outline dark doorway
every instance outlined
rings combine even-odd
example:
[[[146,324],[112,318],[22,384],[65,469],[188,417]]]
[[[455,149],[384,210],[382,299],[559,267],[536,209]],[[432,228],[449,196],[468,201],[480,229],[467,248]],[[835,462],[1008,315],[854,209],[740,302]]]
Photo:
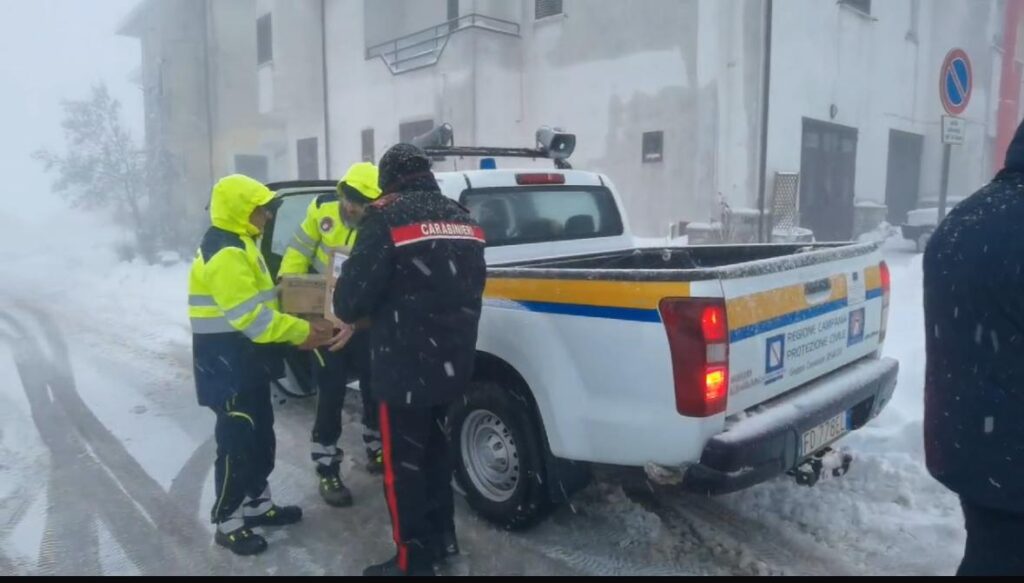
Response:
[[[818,241],[847,241],[853,238],[856,167],[858,136],[858,129],[804,118],[801,167],[800,204],[801,226],[812,230]]]
[[[901,225],[906,222],[909,212],[917,207],[919,198],[921,169],[925,136],[893,130],[890,132],[886,194],[886,203],[888,207],[888,222],[893,225]]]

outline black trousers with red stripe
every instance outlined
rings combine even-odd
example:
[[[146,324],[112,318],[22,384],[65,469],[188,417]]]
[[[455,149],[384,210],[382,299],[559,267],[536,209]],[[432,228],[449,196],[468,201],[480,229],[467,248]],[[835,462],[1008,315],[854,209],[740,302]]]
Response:
[[[410,565],[433,563],[433,552],[443,533],[455,534],[453,492],[451,486],[453,460],[446,428],[447,405],[431,407],[411,407],[382,404],[380,406],[380,423],[383,443],[385,472],[384,485],[400,564],[405,570]]]

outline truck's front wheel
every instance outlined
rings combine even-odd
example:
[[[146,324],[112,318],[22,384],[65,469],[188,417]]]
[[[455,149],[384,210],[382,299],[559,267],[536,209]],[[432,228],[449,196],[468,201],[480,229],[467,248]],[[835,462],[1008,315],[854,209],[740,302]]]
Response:
[[[545,483],[543,451],[533,414],[526,402],[520,401],[496,383],[474,381],[465,399],[461,399],[453,406],[450,417],[453,444],[456,448],[456,476],[470,506],[487,520],[508,529],[522,529],[530,526],[546,516],[551,506]]]

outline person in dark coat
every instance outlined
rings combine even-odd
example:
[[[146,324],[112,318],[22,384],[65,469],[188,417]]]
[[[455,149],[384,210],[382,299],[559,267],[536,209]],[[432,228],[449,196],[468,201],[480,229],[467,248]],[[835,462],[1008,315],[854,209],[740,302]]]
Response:
[[[928,470],[936,479],[960,496],[966,520],[967,544],[959,575],[1024,575],[1024,469],[1024,304],[1024,128],[1022,124],[1008,152],[1005,168],[986,186],[952,210],[933,235],[924,255],[924,301],[926,328],[925,446]]]
[[[465,208],[442,194],[431,170],[431,162],[424,152],[412,145],[400,144],[389,150],[380,162],[380,184],[384,196],[368,208],[360,224],[360,237],[344,267],[334,296],[335,312],[347,325],[370,319],[371,366],[375,396],[380,402],[380,427],[384,445],[385,489],[397,552],[392,560],[366,569],[365,575],[433,575],[433,563],[457,553],[451,480],[454,465],[449,450],[446,414],[451,403],[465,394],[472,375],[486,274],[484,233]]]

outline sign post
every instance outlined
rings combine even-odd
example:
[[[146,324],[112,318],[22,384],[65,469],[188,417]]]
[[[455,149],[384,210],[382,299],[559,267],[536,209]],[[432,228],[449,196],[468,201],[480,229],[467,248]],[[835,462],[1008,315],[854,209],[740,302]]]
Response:
[[[942,136],[944,147],[938,215],[938,222],[941,223],[945,218],[947,209],[951,159],[953,145],[964,145],[966,130],[966,121],[958,116],[962,115],[969,105],[973,90],[973,71],[970,59],[964,50],[958,48],[950,51],[943,63],[940,74],[940,97],[943,106],[948,115],[942,117]]]

